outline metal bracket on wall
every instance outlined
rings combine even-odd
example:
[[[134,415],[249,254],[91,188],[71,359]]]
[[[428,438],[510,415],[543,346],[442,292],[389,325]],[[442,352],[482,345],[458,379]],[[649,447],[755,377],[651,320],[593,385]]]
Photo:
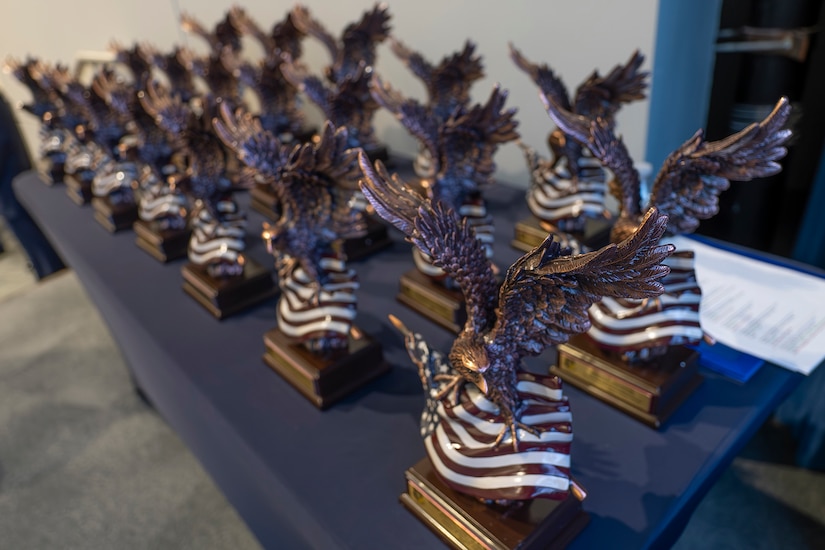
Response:
[[[719,53],[755,53],[783,55],[800,62],[804,61],[808,54],[812,35],[819,31],[815,28],[781,29],[743,26],[738,28],[720,29],[715,50]]]

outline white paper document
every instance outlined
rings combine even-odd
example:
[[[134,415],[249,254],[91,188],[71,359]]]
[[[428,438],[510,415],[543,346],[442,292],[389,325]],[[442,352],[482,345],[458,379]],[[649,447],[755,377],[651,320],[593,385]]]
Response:
[[[730,347],[795,371],[809,374],[825,357],[825,279],[759,261],[683,237],[677,237],[671,241],[681,250],[693,250],[696,256],[695,267],[698,281],[702,290],[700,317],[703,330],[712,337]]]

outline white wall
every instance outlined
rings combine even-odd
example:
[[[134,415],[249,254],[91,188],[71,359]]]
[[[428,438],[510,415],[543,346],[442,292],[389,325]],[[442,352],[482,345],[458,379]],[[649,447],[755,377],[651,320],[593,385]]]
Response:
[[[603,72],[626,59],[638,47],[648,56],[644,68],[651,69],[658,4],[657,0],[589,0],[541,2],[480,0],[389,0],[393,35],[434,62],[462,47],[465,39],[473,38],[484,61],[487,77],[477,82],[473,89],[474,100],[485,101],[495,81],[511,92],[506,106],[518,108],[519,130],[524,141],[543,151],[546,136],[552,125],[538,99],[536,86],[508,60],[507,41],[512,41],[530,60],[548,62],[572,89],[596,67]],[[6,7],[0,25],[0,52],[19,58],[31,55],[54,61],[72,62],[78,50],[104,50],[112,38],[127,45],[143,39],[163,50],[186,40],[189,46],[206,51],[198,38],[185,38],[178,28],[178,10],[192,13],[210,28],[224,13],[231,3],[215,0],[142,0],[138,2],[114,2],[110,0],[75,0],[71,2],[14,2]],[[309,0],[304,2],[335,36],[346,26],[374,4],[371,0]],[[625,108],[619,115],[618,126],[634,158],[643,159],[648,121],[648,101],[643,101]],[[385,45],[380,46],[377,70],[387,82],[411,96],[424,98],[424,89]],[[501,148],[497,156],[500,180],[526,186],[527,173],[521,152],[513,143]],[[376,119],[377,133],[393,150],[412,155],[417,145],[388,113],[380,113]],[[245,0],[241,5],[267,29],[294,4],[269,0]],[[326,52],[317,42],[307,39],[303,61],[316,71],[328,63]],[[28,100],[28,92],[9,75],[0,75],[0,86],[12,103]],[[19,120],[32,150],[36,150],[37,124],[30,115],[20,113]]]

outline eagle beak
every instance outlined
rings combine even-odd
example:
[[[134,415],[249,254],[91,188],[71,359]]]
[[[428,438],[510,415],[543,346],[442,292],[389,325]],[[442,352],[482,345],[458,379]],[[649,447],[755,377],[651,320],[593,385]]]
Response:
[[[486,379],[482,376],[481,375],[476,383],[477,387],[481,390],[484,395],[487,395],[488,393],[489,388]]]

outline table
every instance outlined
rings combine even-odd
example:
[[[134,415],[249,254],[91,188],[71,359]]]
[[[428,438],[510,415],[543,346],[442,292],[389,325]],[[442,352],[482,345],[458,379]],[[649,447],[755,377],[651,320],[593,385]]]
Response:
[[[386,320],[387,313],[394,313],[410,328],[423,334],[433,347],[447,350],[452,336],[394,301],[399,276],[412,266],[409,247],[393,229],[394,247],[354,265],[360,279],[358,327],[383,341],[391,372],[326,411],[319,411],[261,361],[263,333],[275,325],[274,300],[220,323],[181,291],[180,262],[162,265],[134,245],[134,235],[129,231],[111,235],[94,221],[91,210],[73,205],[60,186],[46,187],[35,172],[26,172],[14,182],[18,197],[77,275],[110,328],[142,390],[203,465],[266,548],[439,548],[437,538],[398,503],[404,487],[404,471],[425,454],[418,432],[418,419],[424,400],[418,377],[403,348],[403,341]],[[706,381],[660,432],[650,429],[571,387],[566,388],[574,413],[573,475],[590,493],[584,505],[592,520],[571,548],[620,548],[669,547],[679,536],[699,501],[771,412],[803,377],[768,364],[743,386],[708,373]],[[497,227],[496,261],[501,265],[519,256],[508,244],[514,223],[527,214],[523,191],[496,184],[486,192]],[[260,239],[251,236],[250,256],[268,262]],[[250,236],[260,227],[260,216],[250,213]],[[532,368],[546,368],[548,356],[530,362]]]

